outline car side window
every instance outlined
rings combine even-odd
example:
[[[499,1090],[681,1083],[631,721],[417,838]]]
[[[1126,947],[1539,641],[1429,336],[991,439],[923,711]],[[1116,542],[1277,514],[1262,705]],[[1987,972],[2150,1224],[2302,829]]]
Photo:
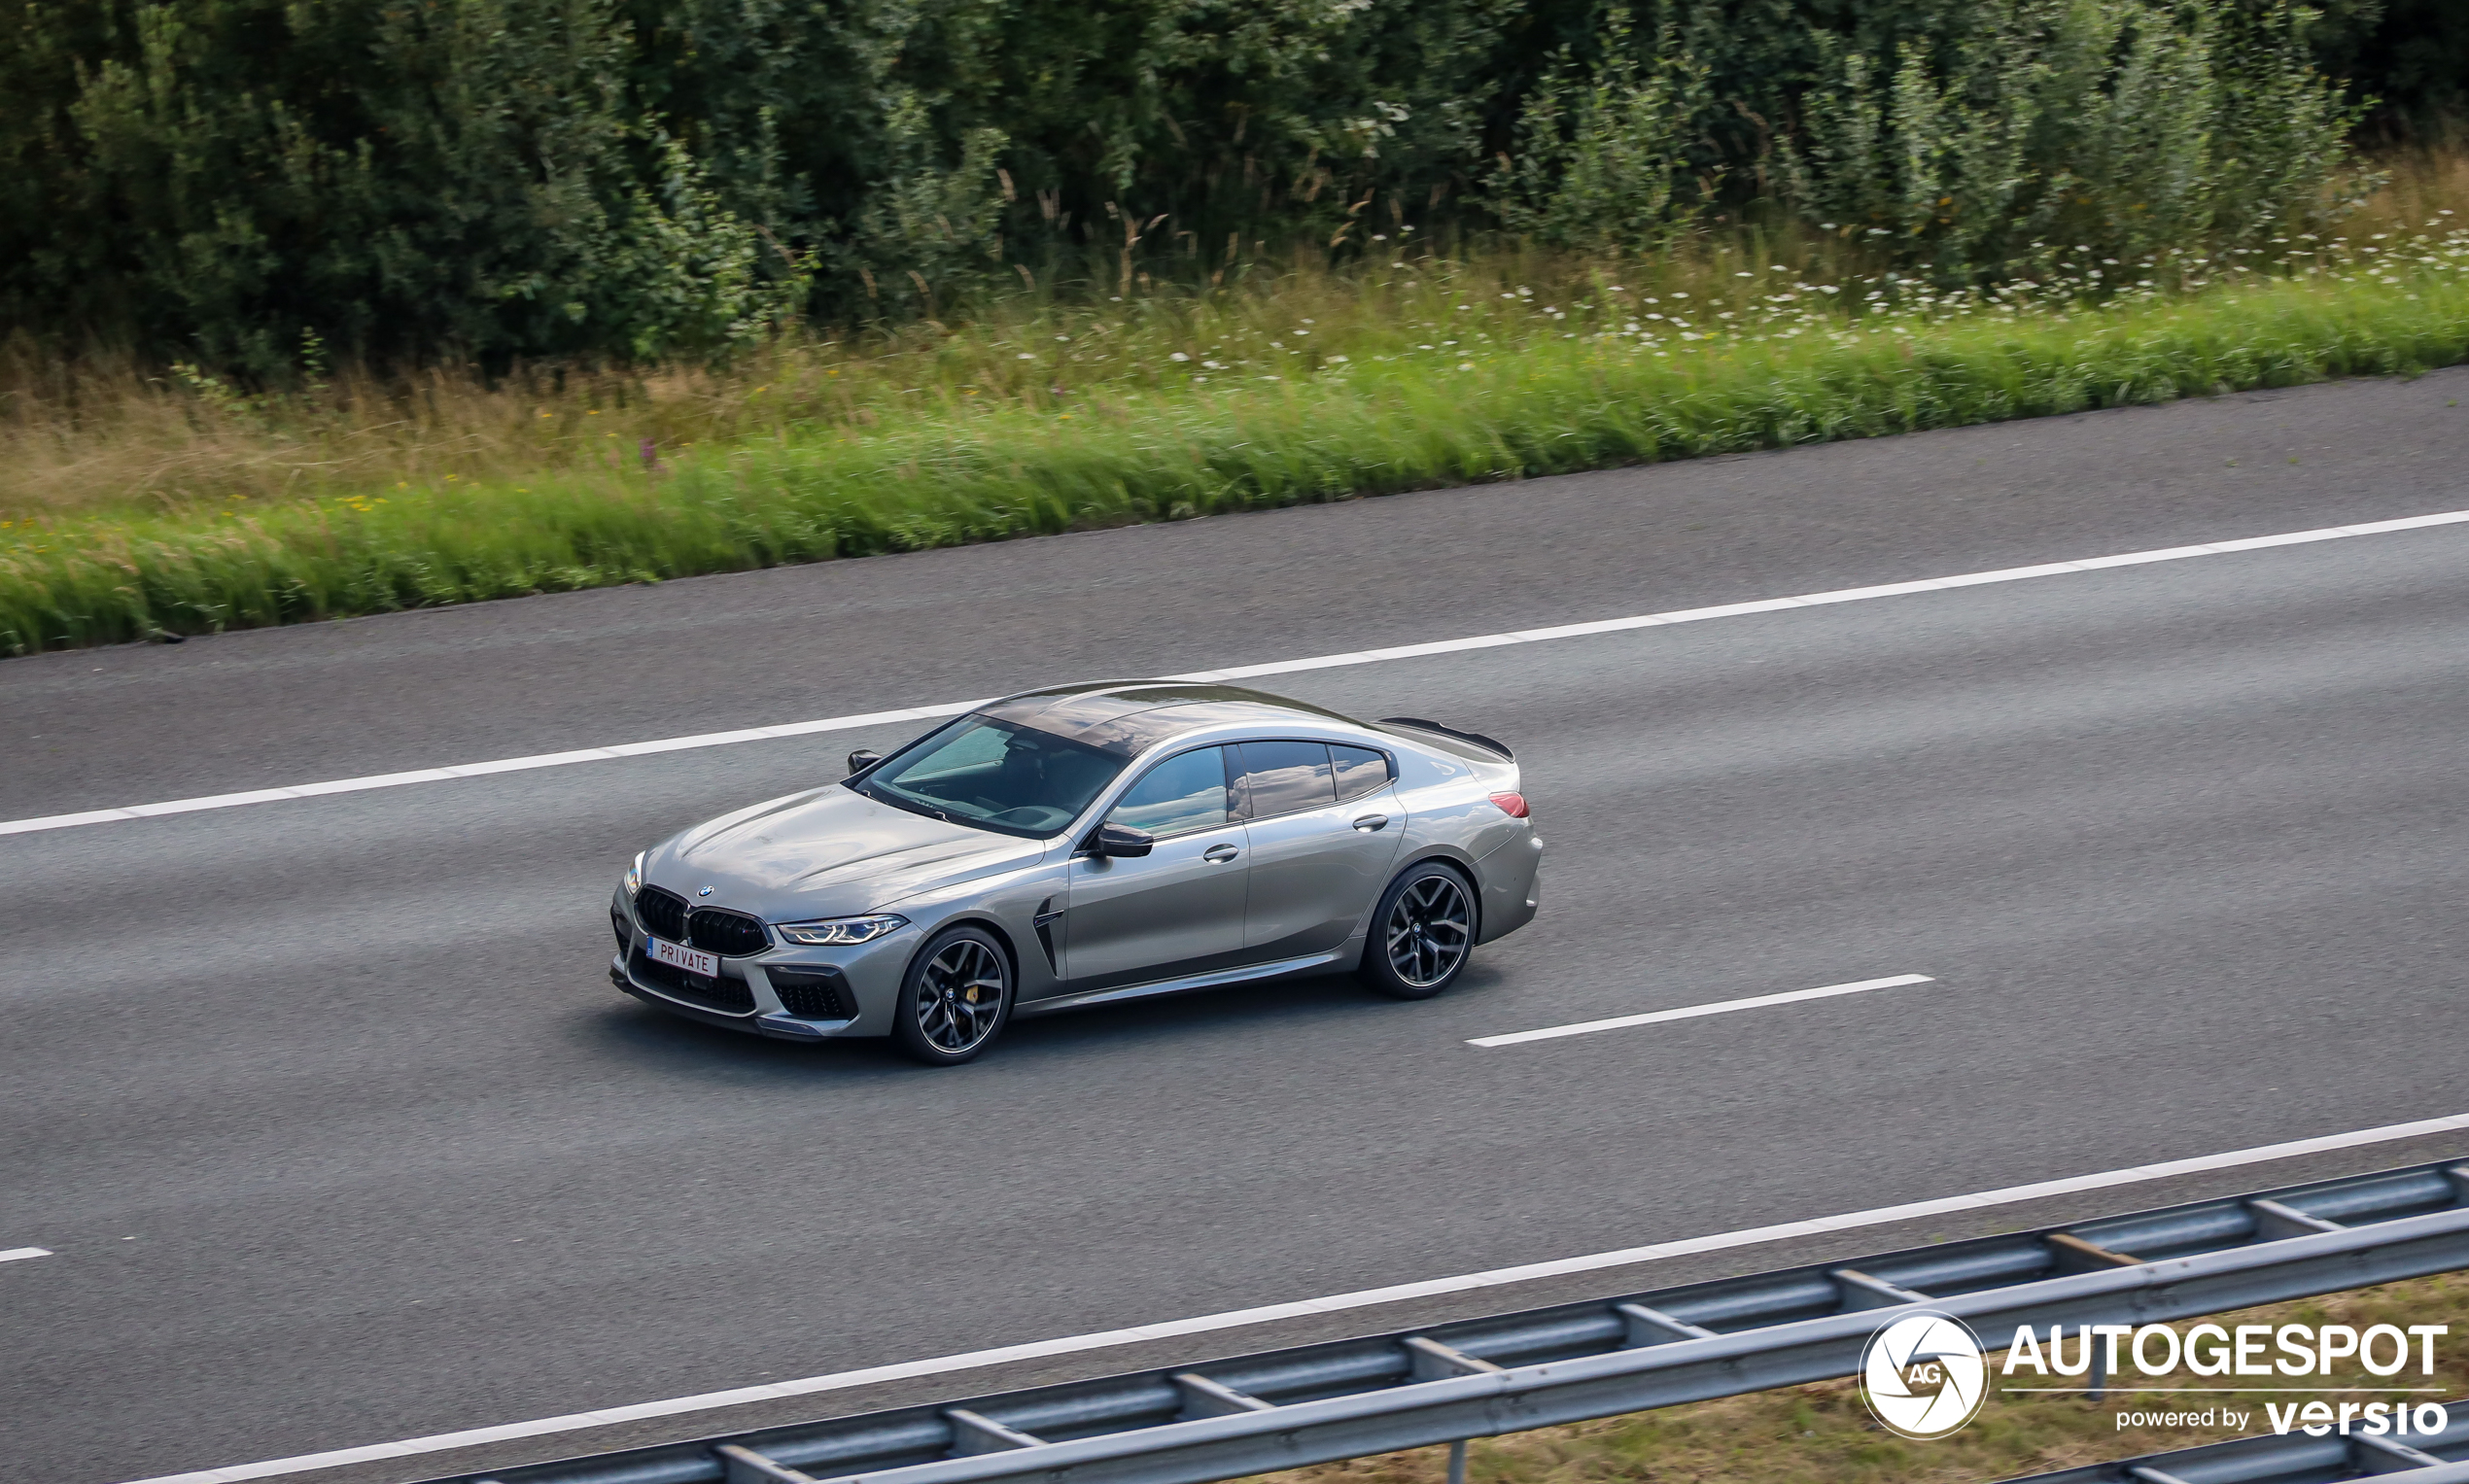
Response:
[[[1229,824],[1233,811],[1225,747],[1210,746],[1179,754],[1158,765],[1132,784],[1107,816],[1107,822],[1137,829],[1160,837]]]
[[[1375,750],[1339,744],[1329,744],[1335,768],[1338,800],[1343,802],[1374,792],[1387,784],[1391,776],[1387,756]]]
[[[1334,804],[1337,798],[1328,744],[1315,742],[1273,741],[1237,743],[1248,817],[1261,818]]]

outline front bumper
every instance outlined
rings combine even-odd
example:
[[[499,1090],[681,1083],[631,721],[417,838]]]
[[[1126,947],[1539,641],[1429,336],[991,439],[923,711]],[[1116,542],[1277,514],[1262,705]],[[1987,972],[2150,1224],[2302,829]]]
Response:
[[[850,1032],[854,1019],[836,1020],[802,1018],[782,1011],[733,1013],[708,1007],[640,983],[629,973],[627,954],[618,954],[611,958],[609,970],[613,985],[649,1005],[689,1019],[723,1028],[792,1041],[811,1042],[844,1036]]]
[[[756,954],[722,958],[719,980],[707,983],[650,964],[646,957],[648,939],[621,886],[611,897],[610,923],[621,945],[608,966],[611,984],[628,994],[684,1018],[750,1034],[800,1042],[888,1035],[901,980],[921,933],[907,927],[869,944],[834,949],[770,947]],[[803,980],[808,1005],[802,1012],[783,1000],[781,981]],[[818,997],[837,1002],[838,1015],[821,1010],[812,1003]]]

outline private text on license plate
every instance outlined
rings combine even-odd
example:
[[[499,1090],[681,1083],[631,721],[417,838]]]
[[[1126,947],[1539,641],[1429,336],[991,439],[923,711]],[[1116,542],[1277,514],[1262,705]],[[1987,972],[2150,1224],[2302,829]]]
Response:
[[[655,937],[648,937],[647,953],[653,961],[675,967],[708,978],[717,978],[721,961],[717,954],[674,944]]]

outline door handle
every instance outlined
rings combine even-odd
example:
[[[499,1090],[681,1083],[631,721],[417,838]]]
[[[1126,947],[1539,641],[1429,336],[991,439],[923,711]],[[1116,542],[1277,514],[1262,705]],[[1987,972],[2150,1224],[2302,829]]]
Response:
[[[1365,832],[1375,832],[1384,828],[1389,822],[1388,816],[1381,813],[1370,813],[1356,818],[1352,822],[1352,826],[1355,830]]]
[[[1237,847],[1230,844],[1220,844],[1210,847],[1203,852],[1202,858],[1213,863],[1224,863],[1236,858],[1238,851]]]

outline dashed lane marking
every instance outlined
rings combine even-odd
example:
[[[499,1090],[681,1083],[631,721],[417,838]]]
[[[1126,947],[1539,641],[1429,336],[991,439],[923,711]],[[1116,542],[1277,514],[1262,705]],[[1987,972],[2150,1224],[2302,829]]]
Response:
[[[1485,1049],[1593,1033],[1647,1024],[1673,1021],[1912,984],[1935,983],[1929,976],[1904,975],[1656,1011],[1472,1039],[1467,1044]]]

